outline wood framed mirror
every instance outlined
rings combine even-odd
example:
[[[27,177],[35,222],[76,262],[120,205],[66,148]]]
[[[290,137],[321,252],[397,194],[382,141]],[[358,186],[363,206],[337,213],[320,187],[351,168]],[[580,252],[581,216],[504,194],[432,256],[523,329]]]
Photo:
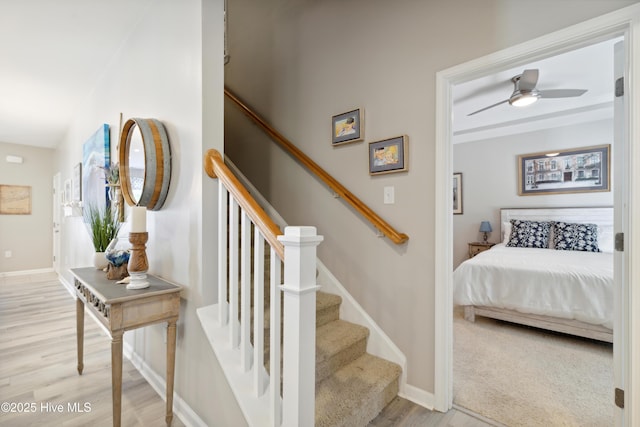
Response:
[[[128,205],[133,206],[145,206],[149,210],[160,210],[167,198],[171,175],[171,154],[168,137],[164,125],[156,119],[138,118],[130,118],[123,126],[120,137],[119,150],[120,179],[123,195]]]

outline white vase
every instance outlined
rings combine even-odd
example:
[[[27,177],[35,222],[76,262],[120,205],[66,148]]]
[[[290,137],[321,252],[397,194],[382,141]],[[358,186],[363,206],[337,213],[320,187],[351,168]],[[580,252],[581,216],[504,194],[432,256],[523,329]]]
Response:
[[[94,254],[94,258],[93,262],[95,268],[101,270],[107,267],[108,263],[108,262],[105,256],[105,252],[95,252]]]

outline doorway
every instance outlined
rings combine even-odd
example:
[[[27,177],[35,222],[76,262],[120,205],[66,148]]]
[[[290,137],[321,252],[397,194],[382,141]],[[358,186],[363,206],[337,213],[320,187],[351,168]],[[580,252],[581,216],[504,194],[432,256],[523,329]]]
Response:
[[[436,246],[443,248],[436,257],[436,326],[435,387],[434,408],[445,412],[453,406],[452,386],[453,382],[452,359],[452,296],[453,246],[451,241],[453,226],[451,201],[453,165],[451,116],[452,106],[451,87],[457,84],[514,66],[527,64],[535,60],[555,55],[609,38],[624,36],[626,40],[633,40],[633,21],[640,12],[640,7],[634,6],[549,35],[441,72],[437,74],[436,161]],[[634,243],[630,238],[624,252],[616,252],[616,283],[619,288],[618,303],[622,298],[615,322],[614,352],[615,388],[631,390],[634,385],[640,386],[640,379],[631,375],[631,362],[634,349],[630,344],[633,335],[631,331],[640,325],[640,318],[631,307],[640,307],[640,296],[629,293],[629,283],[640,274],[630,269],[629,254]],[[623,140],[619,148],[622,160],[616,163],[615,188],[616,233],[625,233],[637,221],[633,218],[632,209],[627,202],[637,191],[637,177],[629,166],[633,160],[628,154],[630,142],[638,131],[627,119]],[[626,395],[625,410],[616,409],[616,425],[634,425],[634,421],[640,421],[640,398],[630,392]],[[640,53],[637,43],[628,43],[625,53],[627,74],[632,78],[639,73],[632,65]],[[626,114],[640,101],[640,94],[628,90]]]

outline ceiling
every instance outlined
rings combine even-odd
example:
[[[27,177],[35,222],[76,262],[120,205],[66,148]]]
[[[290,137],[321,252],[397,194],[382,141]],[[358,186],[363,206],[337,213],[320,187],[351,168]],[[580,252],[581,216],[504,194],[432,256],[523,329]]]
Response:
[[[453,125],[454,143],[468,142],[501,136],[604,119],[613,117],[613,45],[622,38],[602,42],[556,56],[507,70],[458,85],[453,88]],[[470,116],[468,114],[509,98],[514,89],[512,77],[520,74],[526,69],[539,69],[539,76],[536,88],[541,91],[553,89],[587,89],[586,93],[578,97],[557,99],[542,98],[528,107],[515,107],[506,103]]]
[[[0,117],[0,142],[46,147],[55,147],[64,136],[74,116],[101,77],[106,67],[149,6],[153,0],[55,0],[0,0]]]
[[[0,109],[0,142],[53,148],[61,141],[74,117],[94,88],[110,61],[126,40],[137,22],[154,0],[55,0],[26,0],[16,1],[0,0]],[[608,41],[454,86],[454,144],[549,127],[594,120],[612,116],[612,41]],[[529,107],[517,108],[505,104],[469,117],[469,113],[508,98],[513,90],[511,78],[528,68],[539,68],[538,89],[584,88],[589,91],[578,98],[556,99],[542,99]]]

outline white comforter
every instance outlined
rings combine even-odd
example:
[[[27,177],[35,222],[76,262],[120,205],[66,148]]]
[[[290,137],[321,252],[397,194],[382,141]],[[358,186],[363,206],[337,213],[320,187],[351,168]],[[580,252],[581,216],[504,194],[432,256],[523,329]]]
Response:
[[[470,305],[489,306],[510,309],[522,312],[577,320],[613,329],[613,253],[594,253],[548,249],[524,248],[507,247],[503,244],[498,244],[491,249],[483,252],[459,265],[454,272],[454,288],[453,297],[455,305]]]

